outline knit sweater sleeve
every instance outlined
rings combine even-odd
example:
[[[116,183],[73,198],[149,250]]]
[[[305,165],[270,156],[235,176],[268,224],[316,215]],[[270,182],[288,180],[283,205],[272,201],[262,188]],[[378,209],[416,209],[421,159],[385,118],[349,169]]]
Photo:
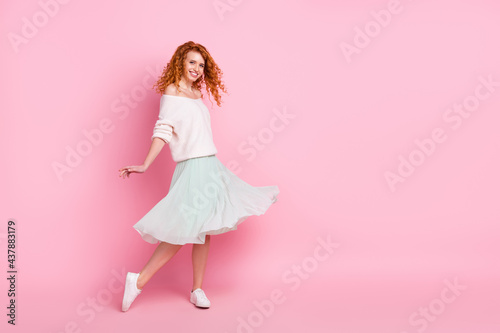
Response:
[[[153,129],[153,134],[150,140],[152,140],[156,137],[160,138],[169,144],[172,138],[175,126],[175,113],[174,106],[169,103],[165,103],[164,103],[163,99],[160,105],[160,110],[158,118]]]

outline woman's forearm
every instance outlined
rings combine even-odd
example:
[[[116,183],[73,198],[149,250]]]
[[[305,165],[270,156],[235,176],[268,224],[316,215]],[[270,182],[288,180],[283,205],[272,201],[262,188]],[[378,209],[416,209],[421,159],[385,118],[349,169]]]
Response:
[[[165,141],[160,138],[157,137],[153,138],[153,139],[148,153],[143,164],[146,169],[151,165],[162,149],[166,143]]]

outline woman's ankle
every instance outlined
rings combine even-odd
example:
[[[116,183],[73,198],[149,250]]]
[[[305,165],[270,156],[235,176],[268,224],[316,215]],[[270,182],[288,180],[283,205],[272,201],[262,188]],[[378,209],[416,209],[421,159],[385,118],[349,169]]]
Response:
[[[137,289],[141,290],[143,289],[145,284],[143,280],[142,281],[142,276],[141,272],[140,272],[138,277],[136,285]]]

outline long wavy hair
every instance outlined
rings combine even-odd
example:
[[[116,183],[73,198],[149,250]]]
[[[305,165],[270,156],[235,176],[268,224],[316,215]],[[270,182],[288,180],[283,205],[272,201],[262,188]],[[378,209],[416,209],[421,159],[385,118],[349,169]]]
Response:
[[[164,67],[163,72],[158,81],[153,85],[153,89],[162,95],[169,84],[174,83],[179,93],[179,84],[181,76],[184,71],[184,64],[188,52],[193,51],[199,52],[203,58],[205,63],[203,75],[194,82],[192,86],[201,91],[204,86],[210,97],[211,94],[220,108],[221,104],[221,97],[219,92],[227,93],[226,89],[221,79],[223,73],[222,71],[215,62],[208,51],[203,45],[190,41],[178,46],[169,63]],[[203,93],[200,94],[203,98]]]

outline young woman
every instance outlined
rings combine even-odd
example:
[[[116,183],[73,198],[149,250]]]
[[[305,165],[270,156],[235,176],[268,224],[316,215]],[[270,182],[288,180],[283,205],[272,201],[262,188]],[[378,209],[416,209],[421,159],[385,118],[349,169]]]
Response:
[[[143,164],[119,169],[119,177],[127,178],[133,173],[144,173],[153,162],[166,143],[169,145],[172,157],[176,164],[168,194],[151,209],[134,227],[145,241],[152,244],[159,243],[151,257],[139,273],[127,272],[121,311],[127,311],[132,303],[155,273],[176,254],[184,244],[192,243],[193,286],[190,295],[190,301],[198,307],[207,308],[211,305],[202,287],[210,243],[210,236],[236,230],[238,225],[250,216],[264,214],[271,205],[276,202],[279,191],[278,186],[253,187],[239,178],[222,164],[216,156],[217,150],[213,142],[209,111],[202,99],[203,95],[201,91],[203,84],[208,94],[213,96],[219,107],[221,103],[220,92],[227,92],[221,80],[222,72],[205,47],[190,41],[178,47],[156,84],[156,91],[161,94],[159,116],[154,127],[151,146]]]

